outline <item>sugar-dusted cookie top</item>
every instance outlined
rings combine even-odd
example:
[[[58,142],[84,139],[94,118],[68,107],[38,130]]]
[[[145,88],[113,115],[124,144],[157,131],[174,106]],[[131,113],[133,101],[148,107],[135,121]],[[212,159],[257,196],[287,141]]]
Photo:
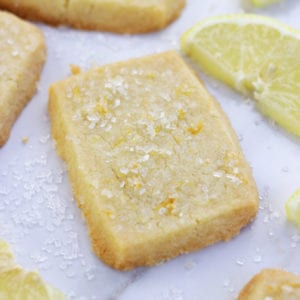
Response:
[[[248,165],[242,153],[236,137],[223,111],[182,59],[173,51],[96,68],[53,84],[50,90],[49,110],[52,124],[52,131],[59,153],[67,162],[75,196],[86,217],[95,251],[108,264],[120,269],[128,269],[143,265],[153,265],[182,253],[201,248],[217,241],[230,239],[255,216],[257,208],[257,191]]]
[[[238,300],[300,300],[300,276],[283,270],[277,269],[264,269],[258,274],[254,276],[244,288],[239,295]]]

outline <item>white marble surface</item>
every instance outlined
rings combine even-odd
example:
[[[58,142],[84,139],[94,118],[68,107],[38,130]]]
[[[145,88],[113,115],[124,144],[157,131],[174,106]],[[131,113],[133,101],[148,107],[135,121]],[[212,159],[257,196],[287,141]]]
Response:
[[[139,269],[124,273],[110,269],[94,256],[91,251],[85,223],[73,200],[64,165],[57,156],[51,141],[47,113],[47,96],[49,83],[65,77],[69,74],[69,64],[74,63],[86,69],[95,64],[102,64],[170,49],[179,49],[179,36],[189,27],[206,16],[220,14],[242,12],[240,0],[189,0],[181,18],[163,31],[147,35],[123,36],[110,34],[85,32],[63,28],[53,28],[43,25],[39,25],[46,35],[48,49],[48,59],[42,75],[38,93],[26,108],[14,127],[9,142],[0,151],[0,235],[12,244],[19,263],[28,268],[38,269],[46,280],[61,289],[72,299],[100,300],[105,299],[133,300],[186,299],[224,300],[235,299],[236,294],[251,276],[265,267],[281,267],[300,273],[300,229],[287,223],[284,214],[284,202],[300,184],[300,140],[275,127],[257,112],[251,101],[247,101],[241,96],[198,71],[211,92],[220,102],[230,119],[240,138],[246,157],[251,164],[261,197],[260,210],[257,219],[230,242],[218,244],[192,254],[182,256],[156,267]],[[288,0],[280,4],[255,12],[274,17],[300,29],[300,0]],[[30,141],[25,146],[21,140],[26,136]]]

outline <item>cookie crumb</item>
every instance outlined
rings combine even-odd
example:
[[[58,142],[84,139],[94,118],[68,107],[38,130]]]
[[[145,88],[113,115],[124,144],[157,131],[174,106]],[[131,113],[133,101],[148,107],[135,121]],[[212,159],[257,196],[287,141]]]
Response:
[[[76,75],[80,73],[81,73],[82,70],[81,69],[79,66],[72,64],[70,64],[69,67],[72,74],[72,75]]]

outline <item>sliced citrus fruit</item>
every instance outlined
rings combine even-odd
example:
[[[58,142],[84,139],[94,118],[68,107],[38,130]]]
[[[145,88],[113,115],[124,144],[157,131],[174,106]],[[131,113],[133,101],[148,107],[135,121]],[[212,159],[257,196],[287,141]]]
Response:
[[[287,201],[285,205],[286,215],[288,220],[300,226],[300,189],[298,189]]]
[[[300,32],[271,18],[248,14],[236,14],[205,19],[194,26],[181,36],[181,47],[184,53],[199,63],[206,72],[245,94],[253,96],[257,101],[257,105],[261,112],[268,116],[293,134],[300,136]]]
[[[257,7],[264,7],[266,6],[280,1],[281,0],[251,0],[252,4]]]
[[[8,244],[0,239],[0,299],[3,300],[66,300],[66,297],[59,291],[44,283],[38,273],[34,272],[29,272],[24,270],[15,264],[13,259],[13,255]]]
[[[0,271],[9,266],[13,264],[14,262],[13,255],[11,251],[10,247],[7,243],[2,240],[0,240]]]

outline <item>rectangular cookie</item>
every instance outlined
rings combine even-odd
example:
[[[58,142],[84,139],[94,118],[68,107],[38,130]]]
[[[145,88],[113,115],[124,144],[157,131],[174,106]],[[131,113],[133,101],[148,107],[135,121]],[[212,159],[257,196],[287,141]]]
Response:
[[[258,202],[257,191],[250,169],[241,151],[237,138],[221,108],[177,53],[171,51],[163,53],[100,67],[53,84],[50,89],[49,108],[53,137],[56,141],[59,154],[67,162],[70,178],[77,203],[84,213],[95,253],[111,266],[118,269],[127,270],[139,266],[153,265],[181,254],[202,248],[221,240],[229,240],[256,215]]]
[[[24,107],[34,94],[36,90],[36,84],[40,76],[40,73],[45,59],[46,53],[45,45],[43,35],[39,29],[27,22],[23,21],[9,13],[0,11],[0,89],[1,93],[0,100],[0,146],[4,145],[8,138],[12,127],[16,119]]]
[[[241,292],[237,300],[300,300],[300,276],[288,272],[283,270],[277,269],[264,269],[258,274],[254,276]]]
[[[159,30],[165,27],[179,16],[185,4],[185,0],[108,0],[72,0],[68,1],[60,0],[50,0],[46,1],[34,0],[0,0],[0,8],[9,10],[23,17],[56,25],[69,25],[78,28],[94,30],[109,31],[120,33],[142,33]]]

